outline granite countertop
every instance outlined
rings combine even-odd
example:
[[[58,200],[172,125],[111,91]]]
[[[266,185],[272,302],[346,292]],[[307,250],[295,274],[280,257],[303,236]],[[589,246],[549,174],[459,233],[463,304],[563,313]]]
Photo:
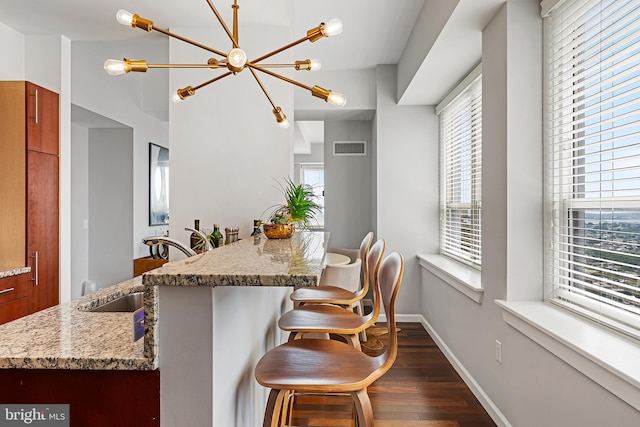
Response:
[[[323,269],[322,262],[329,238],[329,233],[297,231],[291,239],[272,240],[262,236],[257,239],[250,237],[193,257],[169,263],[142,276],[100,290],[72,301],[35,313],[0,326],[0,368],[46,369],[141,370],[158,369],[157,358],[158,286],[296,286],[316,286]],[[144,316],[145,338],[133,342],[133,313],[93,312],[85,311],[123,295],[144,291]]]
[[[211,287],[224,286],[316,286],[323,269],[323,259],[330,233],[320,232],[298,231],[289,239],[268,239],[263,235],[257,239],[250,237],[199,255],[179,261],[165,264],[161,267],[145,274],[144,286],[207,286]]]
[[[12,267],[0,266],[0,279],[7,277],[23,274],[27,273],[31,271],[31,267],[27,266],[28,267]]]
[[[267,239],[263,234],[258,238],[249,237],[199,255],[179,261],[167,263],[161,267],[143,275],[143,282],[145,290],[145,352],[145,356],[157,364],[158,345],[157,322],[157,294],[158,286],[202,286],[206,287],[233,286],[251,287],[260,286],[284,286],[288,287],[317,286],[323,270],[323,258],[328,246],[329,232],[296,231],[291,239]]]
[[[143,339],[133,342],[132,313],[96,313],[84,311],[124,295],[142,290],[142,279],[138,277],[97,291],[93,293],[10,322],[0,326],[0,368],[45,369],[141,370],[156,369],[156,365],[144,356],[144,348]]]

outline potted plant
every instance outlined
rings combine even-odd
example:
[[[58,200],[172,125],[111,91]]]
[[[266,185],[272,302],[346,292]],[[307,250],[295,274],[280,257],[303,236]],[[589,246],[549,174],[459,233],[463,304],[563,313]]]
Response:
[[[314,219],[316,214],[320,211],[321,207],[317,202],[317,197],[309,185],[301,184],[296,184],[288,177],[281,186],[281,190],[285,200],[285,203],[272,206],[268,224],[263,222],[263,228],[265,235],[269,238],[289,238],[294,234],[296,224],[302,228],[307,228]]]

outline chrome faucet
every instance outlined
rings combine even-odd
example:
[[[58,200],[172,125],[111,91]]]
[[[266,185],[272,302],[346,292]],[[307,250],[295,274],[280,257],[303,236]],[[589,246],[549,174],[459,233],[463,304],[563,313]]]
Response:
[[[168,237],[160,236],[152,236],[150,237],[146,237],[142,239],[143,243],[150,247],[151,256],[154,258],[168,258],[165,256],[161,256],[159,253],[158,247],[165,245],[173,246],[189,257],[197,255],[192,249],[183,243],[177,240]],[[154,246],[156,248],[156,252],[154,255]]]
[[[200,237],[201,237],[204,243],[204,248],[203,250],[204,252],[212,250],[213,248],[210,241],[204,233],[198,230],[187,227],[185,227],[185,231],[190,231],[196,234]]]

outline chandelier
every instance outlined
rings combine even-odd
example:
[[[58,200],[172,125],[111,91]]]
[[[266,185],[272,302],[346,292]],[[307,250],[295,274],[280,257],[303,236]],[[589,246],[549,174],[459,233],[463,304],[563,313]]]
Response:
[[[148,32],[156,31],[217,55],[222,58],[209,58],[206,63],[198,64],[150,64],[143,60],[135,60],[124,58],[124,60],[107,59],[104,64],[105,71],[111,75],[118,75],[131,72],[145,72],[150,68],[191,68],[226,69],[227,71],[207,81],[195,86],[187,86],[176,91],[171,98],[175,102],[180,102],[193,95],[201,88],[215,82],[248,69],[271,104],[276,121],[282,127],[286,128],[290,125],[286,116],[280,107],[275,104],[259,77],[257,72],[269,75],[310,91],[311,95],[320,98],[337,107],[343,107],[346,103],[346,99],[343,94],[324,89],[316,85],[312,87],[283,76],[271,70],[279,68],[291,68],[298,71],[305,70],[311,71],[320,69],[320,62],[316,59],[299,60],[291,64],[270,64],[261,62],[271,57],[305,41],[315,42],[322,38],[340,34],[342,30],[342,22],[338,19],[333,19],[307,31],[306,36],[250,61],[244,51],[240,48],[238,34],[238,12],[239,6],[235,0],[232,6],[233,12],[233,33],[228,27],[211,0],[206,0],[209,6],[231,41],[231,49],[226,52],[207,46],[161,28],[156,27],[152,21],[131,13],[125,10],[119,10],[116,15],[117,21],[124,25],[144,30]]]

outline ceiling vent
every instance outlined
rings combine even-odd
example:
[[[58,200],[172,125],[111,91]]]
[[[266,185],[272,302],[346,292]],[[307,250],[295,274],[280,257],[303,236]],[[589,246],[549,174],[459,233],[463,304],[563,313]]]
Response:
[[[366,141],[333,141],[333,156],[366,156]]]

